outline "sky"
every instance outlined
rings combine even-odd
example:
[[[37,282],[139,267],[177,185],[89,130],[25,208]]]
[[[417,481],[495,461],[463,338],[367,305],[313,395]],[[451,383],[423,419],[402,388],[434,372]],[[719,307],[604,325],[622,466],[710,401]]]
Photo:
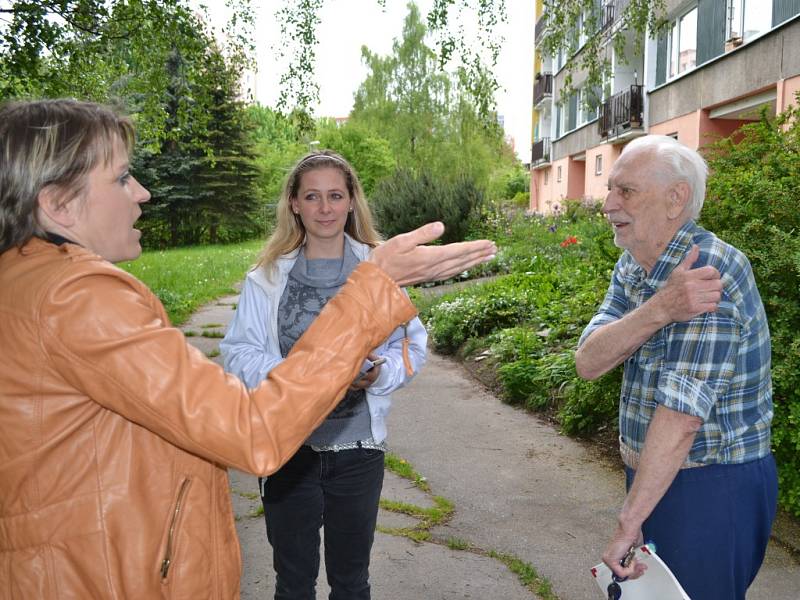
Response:
[[[320,101],[314,116],[346,117],[351,110],[354,93],[368,73],[361,61],[361,46],[365,45],[374,53],[385,55],[390,53],[393,40],[400,37],[407,8],[407,0],[385,0],[386,8],[381,10],[378,0],[326,0],[320,14],[321,22],[317,29],[316,80],[320,87]],[[524,161],[528,161],[531,139],[531,111],[534,20],[534,2],[527,0],[506,0],[507,22],[498,27],[498,32],[506,39],[494,71],[501,87],[496,96],[498,114],[503,117],[506,134],[513,138],[518,156]],[[275,47],[280,39],[280,28],[274,16],[281,0],[254,0],[257,14],[255,47],[258,72],[252,83],[252,93],[257,101],[268,106],[275,106],[279,95],[278,82],[286,64],[279,61]],[[431,4],[431,0],[417,0],[424,18]],[[212,19],[217,2],[209,2]]]

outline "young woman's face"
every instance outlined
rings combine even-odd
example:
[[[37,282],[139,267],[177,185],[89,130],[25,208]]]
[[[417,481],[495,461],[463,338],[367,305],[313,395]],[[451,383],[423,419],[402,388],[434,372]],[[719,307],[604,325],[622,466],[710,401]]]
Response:
[[[348,214],[353,206],[353,202],[348,192],[345,176],[340,170],[330,167],[325,167],[306,172],[301,177],[297,197],[291,200],[291,206],[294,213],[300,216],[310,241],[328,240],[343,236]]]

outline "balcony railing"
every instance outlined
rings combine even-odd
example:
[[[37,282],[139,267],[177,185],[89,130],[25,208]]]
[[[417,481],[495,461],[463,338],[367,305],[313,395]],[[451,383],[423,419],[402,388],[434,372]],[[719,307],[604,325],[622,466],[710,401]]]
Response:
[[[612,96],[602,104],[599,122],[599,134],[605,138],[616,136],[628,130],[643,127],[643,85],[631,85],[629,89]]]
[[[537,46],[540,42],[545,29],[547,25],[547,19],[546,15],[541,16],[535,25],[535,43]]]
[[[531,165],[534,166],[541,164],[550,162],[551,147],[550,138],[543,138],[532,145]]]
[[[546,97],[550,97],[552,95],[553,87],[553,77],[551,73],[538,73],[535,79],[533,94],[533,105],[536,106]]]
[[[602,4],[599,22],[600,20],[600,31],[604,31],[610,28],[620,17],[630,2],[630,0],[607,0]]]

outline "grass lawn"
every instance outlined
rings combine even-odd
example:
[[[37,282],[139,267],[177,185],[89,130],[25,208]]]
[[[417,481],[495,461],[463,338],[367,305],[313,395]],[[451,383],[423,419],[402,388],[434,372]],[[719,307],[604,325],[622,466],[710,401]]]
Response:
[[[195,309],[221,295],[234,292],[233,285],[242,279],[247,271],[254,263],[263,244],[263,240],[254,240],[238,244],[190,247],[158,251],[145,251],[138,260],[119,264],[119,266],[139,278],[153,290],[163,303],[174,325],[178,325],[185,321]]]

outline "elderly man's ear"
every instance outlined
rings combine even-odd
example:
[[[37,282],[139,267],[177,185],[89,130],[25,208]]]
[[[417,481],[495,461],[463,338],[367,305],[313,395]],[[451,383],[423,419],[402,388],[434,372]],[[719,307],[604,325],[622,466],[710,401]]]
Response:
[[[670,219],[676,219],[682,216],[683,212],[687,208],[690,198],[690,188],[688,183],[682,181],[674,184],[669,191],[669,201],[667,214]]]

